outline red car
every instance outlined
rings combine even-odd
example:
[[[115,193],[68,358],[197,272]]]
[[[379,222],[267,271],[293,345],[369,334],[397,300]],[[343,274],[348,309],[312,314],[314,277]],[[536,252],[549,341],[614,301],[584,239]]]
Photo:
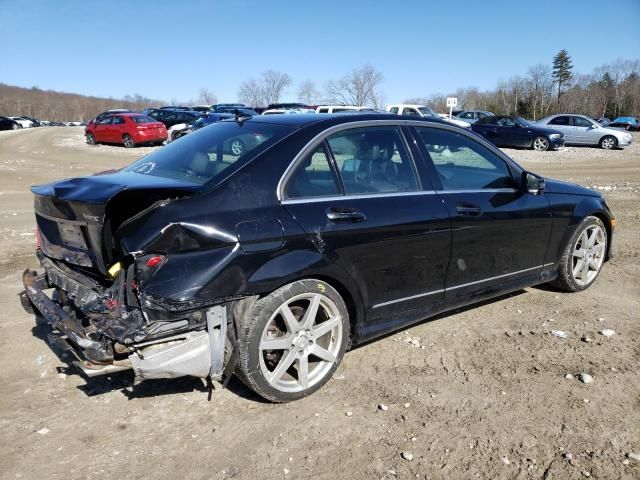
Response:
[[[140,144],[160,144],[166,140],[167,136],[167,130],[164,124],[148,116],[136,113],[121,113],[106,116],[97,122],[91,122],[85,129],[86,142],[91,145],[99,143],[111,143],[122,144],[128,148],[132,148]]]

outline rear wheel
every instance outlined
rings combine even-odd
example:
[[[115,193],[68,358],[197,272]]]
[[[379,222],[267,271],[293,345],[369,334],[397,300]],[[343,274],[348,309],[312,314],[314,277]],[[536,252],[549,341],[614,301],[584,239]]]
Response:
[[[542,137],[536,137],[533,142],[532,145],[534,150],[539,151],[545,151],[549,149],[549,140],[545,137],[540,136]]]
[[[612,149],[616,147],[617,145],[617,141],[615,137],[611,136],[605,136],[600,140],[599,145],[601,148],[606,149]]]
[[[22,126],[21,125],[17,123],[13,123],[12,128],[14,130],[16,130],[22,128]]]
[[[559,276],[552,284],[566,291],[575,292],[585,290],[594,282],[600,271],[606,255],[608,240],[606,228],[600,219],[591,215],[582,221],[569,242],[559,262]]]
[[[87,133],[85,137],[86,139],[86,143],[89,145],[96,145],[97,143],[97,142],[94,135],[91,133]]]
[[[241,328],[238,337],[239,360],[237,370],[238,375],[247,386],[266,399],[276,402],[285,402],[300,399],[316,391],[330,379],[342,359],[348,342],[349,322],[346,305],[336,290],[326,283],[318,280],[303,280],[291,283],[257,301]]]
[[[123,137],[123,145],[127,148],[132,148],[136,145],[135,144],[132,138],[127,134],[126,133]]]

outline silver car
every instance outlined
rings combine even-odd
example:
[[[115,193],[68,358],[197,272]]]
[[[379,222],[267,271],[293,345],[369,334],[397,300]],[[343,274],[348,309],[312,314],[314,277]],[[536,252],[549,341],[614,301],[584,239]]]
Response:
[[[559,114],[546,117],[535,122],[538,125],[557,130],[564,134],[565,144],[599,146],[604,149],[610,149],[628,146],[632,143],[633,139],[632,135],[624,131],[614,128],[608,128],[601,125],[588,117],[582,115],[568,114]]]

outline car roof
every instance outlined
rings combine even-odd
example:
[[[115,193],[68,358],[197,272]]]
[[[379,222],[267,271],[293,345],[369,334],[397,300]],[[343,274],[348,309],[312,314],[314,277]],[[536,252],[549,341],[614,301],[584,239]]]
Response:
[[[437,123],[450,126],[452,124],[438,118],[409,117],[399,116],[395,114],[387,113],[369,112],[356,112],[352,113],[346,113],[339,115],[325,115],[314,113],[305,113],[293,115],[262,115],[250,117],[242,121],[244,122],[286,125],[301,128],[314,124],[325,124],[328,126],[359,121],[366,121],[387,120],[396,122],[403,119],[410,119],[414,121],[429,123]],[[223,120],[226,121],[236,121],[234,120]]]

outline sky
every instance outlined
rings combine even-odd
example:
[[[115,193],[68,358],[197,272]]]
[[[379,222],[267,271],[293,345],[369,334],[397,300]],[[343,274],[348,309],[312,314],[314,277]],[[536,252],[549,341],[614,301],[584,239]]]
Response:
[[[498,80],[525,73],[530,66],[540,63],[551,64],[553,56],[564,47],[573,58],[574,72],[589,73],[593,68],[618,59],[640,59],[640,0],[549,0],[363,1],[357,0],[287,1],[113,0],[109,1],[43,0],[0,0],[0,83],[117,98],[134,93],[167,101],[197,99],[199,88],[206,87],[213,91],[221,102],[237,101],[239,83],[268,69],[289,73],[295,83],[280,100],[295,100],[298,84],[312,79],[320,90],[328,80],[339,78],[352,69],[369,63],[384,74],[382,89],[389,104],[437,93],[449,93],[460,87],[494,88]]]

